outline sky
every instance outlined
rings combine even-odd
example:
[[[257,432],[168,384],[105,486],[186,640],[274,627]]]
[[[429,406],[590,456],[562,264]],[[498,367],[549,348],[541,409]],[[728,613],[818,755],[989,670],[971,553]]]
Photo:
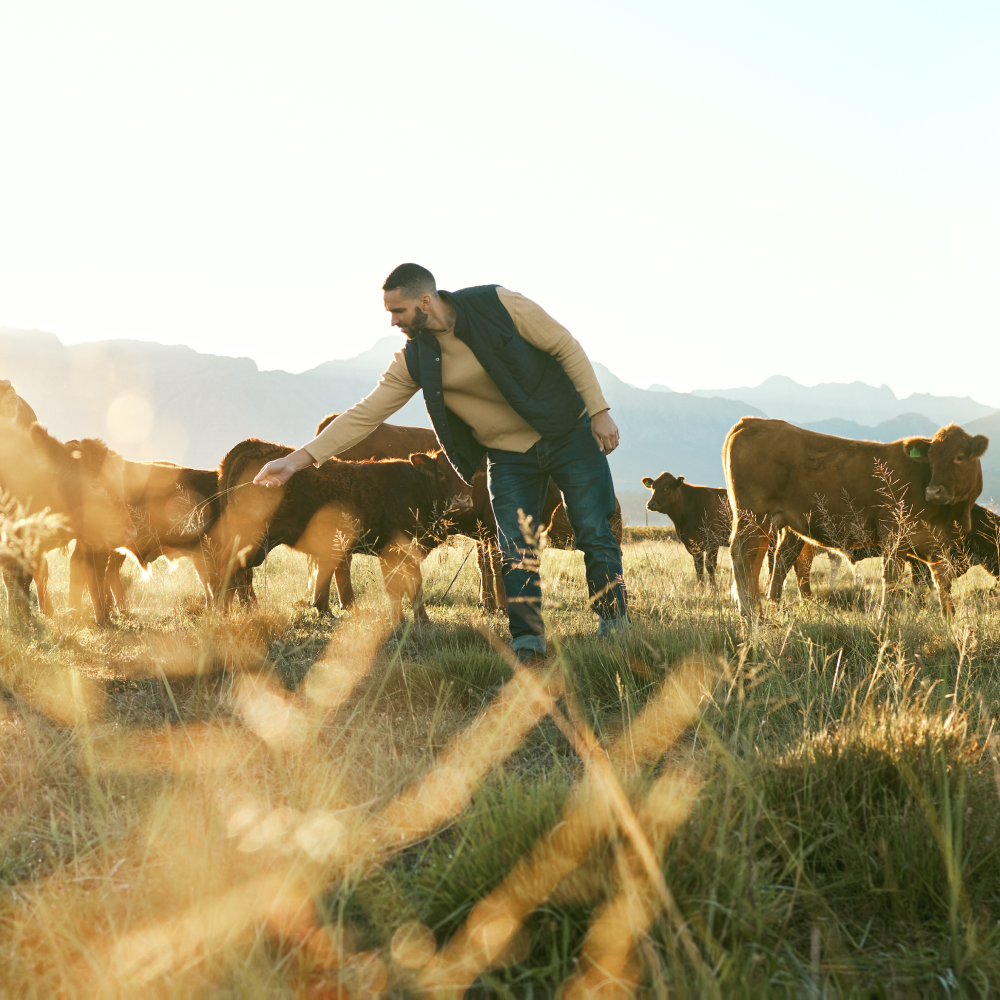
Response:
[[[635,385],[665,384],[677,390],[753,385],[776,373],[807,383],[859,380],[895,390],[969,396],[1000,407],[1000,5],[984,2],[697,3],[475,2],[280,2],[49,3],[0,3],[0,326],[46,329],[67,343],[129,337],[254,359],[261,367],[296,371],[357,354],[390,332],[379,286],[394,265],[412,259],[432,269],[442,289],[497,282],[531,297],[573,332],[593,358]]]

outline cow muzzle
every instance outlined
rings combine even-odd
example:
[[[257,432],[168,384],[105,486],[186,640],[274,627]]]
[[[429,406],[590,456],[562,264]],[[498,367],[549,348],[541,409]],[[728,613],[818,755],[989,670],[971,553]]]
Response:
[[[926,488],[925,493],[925,499],[930,503],[938,505],[943,505],[951,503],[954,498],[953,493],[944,486],[939,486],[931,485]]]
[[[474,505],[471,496],[464,494],[460,494],[449,499],[447,508],[448,512],[454,512],[471,510]]]

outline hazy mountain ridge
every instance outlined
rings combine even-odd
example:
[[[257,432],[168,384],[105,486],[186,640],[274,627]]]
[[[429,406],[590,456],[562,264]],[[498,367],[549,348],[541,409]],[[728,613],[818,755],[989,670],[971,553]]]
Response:
[[[388,336],[352,359],[327,362],[305,372],[261,371],[251,359],[202,354],[191,348],[120,339],[64,346],[54,334],[0,328],[0,378],[9,378],[51,431],[62,438],[101,436],[129,458],[170,460],[198,467],[214,467],[234,444],[251,435],[295,446],[311,439],[316,423],[328,412],[347,408],[369,393],[402,341]],[[609,458],[617,489],[630,496],[630,520],[641,521],[642,477],[668,471],[704,485],[722,486],[721,447],[728,429],[744,415],[779,415],[750,401],[718,395],[637,389],[623,381],[601,364],[595,364],[603,390],[622,433],[622,445]],[[853,411],[842,409],[832,417],[806,423],[813,429],[849,437],[892,440],[903,436],[929,434],[953,418],[972,433],[987,433],[997,444],[984,458],[985,498],[1000,497],[1000,413],[973,401],[928,396],[938,415],[954,404],[961,414],[937,420],[920,412],[898,413],[872,424],[859,423]],[[419,393],[393,418],[398,423],[430,426]],[[883,399],[892,392],[855,383],[847,401],[869,389]],[[967,420],[970,408],[985,415]],[[665,518],[650,515],[650,523],[663,523]]]
[[[803,425],[831,419],[846,419],[867,426],[875,426],[904,414],[921,414],[935,424],[935,429],[953,421],[962,425],[996,411],[999,407],[980,403],[968,397],[950,397],[916,393],[899,400],[889,386],[873,387],[859,381],[851,383],[822,383],[810,387],[802,385],[785,376],[777,375],[769,378],[758,386],[707,390],[693,390],[692,394],[705,398],[739,399],[758,407],[772,417]]]

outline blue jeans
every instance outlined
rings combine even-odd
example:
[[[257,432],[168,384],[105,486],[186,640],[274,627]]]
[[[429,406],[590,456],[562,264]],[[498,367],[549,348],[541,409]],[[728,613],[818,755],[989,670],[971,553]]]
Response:
[[[615,509],[615,495],[608,462],[592,435],[589,417],[584,417],[570,432],[556,439],[541,439],[525,453],[489,449],[489,487],[503,561],[503,582],[507,603],[513,649],[545,651],[544,625],[541,614],[541,592],[537,556],[525,539],[518,512],[530,517],[533,531],[539,529],[550,476],[562,493],[568,518],[575,533],[577,547],[584,551],[587,584],[592,607],[600,618],[599,633],[610,634],[627,623],[627,594],[624,586],[621,551],[608,522]]]

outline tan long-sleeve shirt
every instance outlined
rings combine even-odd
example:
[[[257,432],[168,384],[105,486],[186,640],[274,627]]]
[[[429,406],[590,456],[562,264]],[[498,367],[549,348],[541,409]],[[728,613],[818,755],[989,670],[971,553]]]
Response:
[[[485,447],[524,453],[542,436],[515,412],[467,345],[456,337],[452,329],[436,335],[441,348],[444,405],[468,424],[477,440]],[[330,423],[315,439],[303,447],[320,463],[360,442],[408,401],[421,387],[412,379],[407,368],[403,351],[399,351],[370,394]],[[591,416],[609,408],[603,396],[594,370],[582,347],[569,332],[532,301],[517,293],[498,287],[496,293],[511,316],[518,334],[529,343],[557,358],[583,398],[586,410]]]

